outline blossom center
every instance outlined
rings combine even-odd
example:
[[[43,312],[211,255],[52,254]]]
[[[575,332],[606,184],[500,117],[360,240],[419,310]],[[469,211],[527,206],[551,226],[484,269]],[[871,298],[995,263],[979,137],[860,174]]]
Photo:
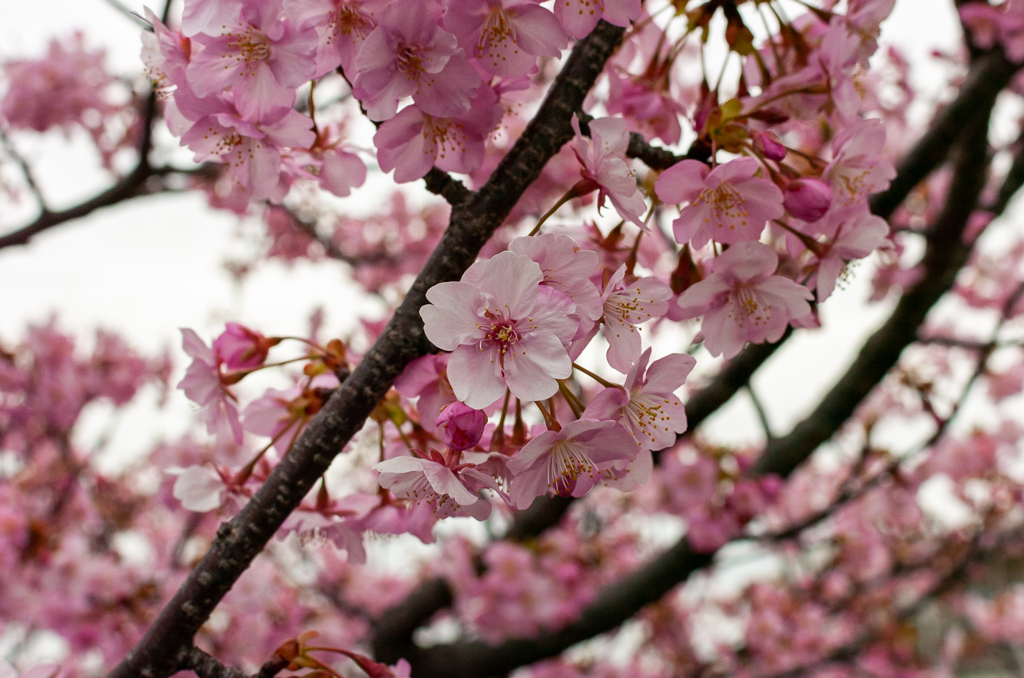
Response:
[[[372,29],[372,23],[365,18],[354,8],[346,5],[339,8],[331,24],[333,35],[339,35],[365,37]]]
[[[576,480],[582,476],[595,477],[596,468],[594,463],[586,454],[579,444],[569,441],[561,441],[554,444],[551,449],[547,471],[547,486],[560,494],[565,495],[569,494],[575,486]]]
[[[748,320],[755,327],[762,324],[767,324],[770,318],[771,305],[764,302],[752,287],[742,285],[737,287],[734,293],[734,299],[733,308],[737,313],[730,312],[730,318],[734,319],[738,326],[743,327]]]
[[[417,505],[426,503],[439,518],[445,518],[453,516],[460,506],[447,494],[439,494],[430,484],[425,475],[419,475],[402,495]]]
[[[502,321],[492,322],[490,329],[487,334],[486,340],[497,346],[500,355],[504,356],[520,338],[520,336],[513,322],[509,320],[500,320]]]
[[[247,70],[253,71],[253,64],[268,59],[271,51],[271,41],[261,32],[250,27],[227,44],[231,48],[237,50],[236,60],[248,65]]]
[[[735,229],[735,220],[741,220],[741,225],[746,225],[746,219],[748,212],[744,209],[746,200],[731,184],[726,183],[713,188],[704,189],[696,202],[704,201],[714,212],[719,221],[727,221],[730,229]]]
[[[632,393],[625,409],[627,417],[631,424],[633,429],[641,431],[654,442],[655,436],[652,430],[656,431],[660,423],[667,423],[671,418],[664,409],[664,404],[670,402],[663,398],[639,393]],[[664,427],[667,432],[669,427]]]
[[[424,59],[422,55],[420,46],[416,45],[407,45],[403,43],[399,45],[397,52],[397,67],[400,72],[405,75],[408,80],[418,80],[424,71],[423,64]]]
[[[493,45],[499,44],[510,38],[515,42],[515,38],[513,34],[514,27],[511,18],[505,10],[500,7],[496,7],[489,13],[478,43],[478,58],[483,58],[484,47],[485,43],[489,43]]]

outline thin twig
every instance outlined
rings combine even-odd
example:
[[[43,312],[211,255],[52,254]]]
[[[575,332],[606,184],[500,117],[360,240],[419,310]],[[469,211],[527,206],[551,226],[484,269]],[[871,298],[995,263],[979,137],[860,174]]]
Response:
[[[49,210],[47,204],[28,164],[24,157],[19,153],[4,129],[0,128],[0,143],[4,148],[5,153],[18,165],[23,175],[26,182],[38,204],[40,210],[43,215],[48,214]]]

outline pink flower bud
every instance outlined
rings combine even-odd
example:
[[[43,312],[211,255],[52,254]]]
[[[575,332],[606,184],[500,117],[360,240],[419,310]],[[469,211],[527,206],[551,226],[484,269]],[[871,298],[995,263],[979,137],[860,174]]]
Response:
[[[437,420],[436,424],[438,428],[443,428],[445,441],[448,446],[455,450],[464,450],[472,448],[480,441],[487,419],[486,414],[482,411],[471,408],[461,402],[456,402],[443,410]]]
[[[829,186],[817,178],[804,177],[791,182],[786,188],[784,195],[784,205],[787,211],[795,217],[808,222],[815,222],[824,216],[828,211],[832,203],[833,193]]]
[[[780,161],[786,156],[787,150],[775,134],[769,131],[762,133],[756,131],[752,133],[753,145],[756,152],[765,158],[776,161]]]
[[[230,370],[242,370],[255,368],[262,364],[265,360],[272,342],[261,334],[236,323],[228,322],[224,332],[214,341],[213,346],[219,360]]]

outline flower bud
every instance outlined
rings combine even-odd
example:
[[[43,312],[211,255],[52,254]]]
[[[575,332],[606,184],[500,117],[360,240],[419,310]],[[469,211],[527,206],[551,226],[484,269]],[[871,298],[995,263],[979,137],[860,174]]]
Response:
[[[784,193],[784,205],[787,211],[795,217],[808,222],[815,222],[824,216],[828,211],[833,199],[833,193],[830,187],[818,178],[804,177],[789,183]]]
[[[273,343],[261,334],[236,323],[228,322],[224,332],[214,341],[213,346],[219,360],[230,370],[242,370],[251,369],[259,366],[264,362]]]
[[[771,132],[758,132],[756,131],[752,133],[753,145],[756,152],[766,158],[771,160],[780,161],[788,154],[786,149],[775,134]]]
[[[482,411],[471,408],[461,402],[455,402],[443,410],[437,420],[436,425],[444,430],[444,438],[446,443],[451,449],[460,451],[472,448],[480,441],[487,419],[486,414]]]

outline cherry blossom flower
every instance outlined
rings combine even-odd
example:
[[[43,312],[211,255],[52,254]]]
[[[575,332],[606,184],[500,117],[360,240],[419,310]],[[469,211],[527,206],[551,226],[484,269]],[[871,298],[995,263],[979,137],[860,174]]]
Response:
[[[166,95],[178,87],[187,86],[186,69],[189,61],[190,41],[180,33],[168,29],[149,8],[145,8],[145,19],[154,27],[152,32],[144,31],[142,35],[143,48],[141,54],[142,60],[146,67],[147,74],[153,82],[155,91]]]
[[[684,160],[664,171],[655,184],[655,191],[662,202],[669,204],[690,203],[680,210],[680,216],[672,223],[675,236],[679,243],[690,242],[694,248],[701,248],[711,239],[730,245],[745,241],[757,241],[767,222],[784,215],[782,191],[770,181],[754,177],[758,169],[758,163],[752,158],[739,158],[710,169],[704,163],[693,160]]]
[[[813,297],[806,288],[785,277],[774,274],[778,264],[778,256],[772,248],[759,242],[742,242],[734,245],[710,263],[714,272],[707,278],[691,286],[680,295],[678,302],[684,317],[704,316],[701,328],[705,346],[712,355],[730,358],[736,355],[748,341],[753,343],[774,342],[781,337],[790,321],[809,314],[811,309],[807,301]]]
[[[209,433],[213,434],[218,432],[224,422],[229,426],[236,443],[240,444],[244,438],[234,397],[222,383],[219,370],[220,363],[212,348],[207,346],[192,329],[182,328],[184,350],[193,360],[186,372],[185,376],[178,385],[189,399],[201,406],[201,412]]]
[[[627,279],[624,264],[609,279],[602,297],[603,305],[604,336],[609,345],[606,355],[609,365],[620,372],[626,374],[641,356],[642,346],[638,326],[665,314],[668,309],[668,301],[673,295],[670,287],[656,278]]]
[[[436,452],[431,451],[432,460],[406,456],[398,457],[374,464],[373,468],[379,472],[379,482],[381,486],[391,491],[395,496],[429,508],[438,519],[456,516],[468,516],[482,521],[489,516],[491,509],[490,503],[468,488],[465,481],[472,480],[485,486],[491,482],[488,478],[470,468],[452,469],[447,466]]]
[[[836,234],[830,244],[826,246],[824,255],[819,260],[817,269],[808,286],[815,287],[818,301],[822,302],[830,296],[841,273],[851,261],[866,257],[887,242],[890,229],[886,221],[862,209],[851,208],[836,212],[826,220],[839,223]]]
[[[575,39],[581,39],[587,36],[602,18],[613,25],[625,27],[641,17],[642,9],[641,0],[555,0],[554,13],[569,36]]]
[[[622,114],[630,128],[641,133],[648,141],[654,138],[659,138],[669,145],[679,143],[682,131],[679,119],[685,112],[685,106],[665,88],[659,88],[656,83],[625,73],[611,72],[609,76],[609,97],[606,106],[610,114]]]
[[[410,362],[402,373],[394,382],[395,389],[402,395],[408,398],[419,398],[416,406],[420,416],[420,423],[429,432],[434,432],[437,420],[445,407],[457,401],[455,395],[447,376],[448,354],[429,354]]]
[[[606,196],[621,216],[644,230],[649,230],[644,223],[642,217],[647,208],[643,192],[637,184],[635,176],[625,160],[625,154],[630,140],[624,119],[616,118],[602,118],[593,120],[589,123],[590,137],[583,136],[575,113],[571,121],[575,133],[573,150],[582,167],[581,174],[585,183],[590,185],[584,190],[599,190],[598,207],[603,206]]]
[[[596,396],[587,406],[581,418],[619,421],[632,435],[641,449],[655,451],[663,449],[675,443],[678,435],[686,431],[687,425],[685,408],[675,392],[684,382],[696,363],[694,357],[683,354],[673,354],[660,359],[648,366],[652,348],[647,348],[629,372],[622,387],[607,388]]]
[[[265,123],[261,121],[251,122],[239,116],[227,102],[204,100],[195,103],[199,111],[212,108],[204,117],[199,118],[182,136],[182,144],[190,147],[194,152],[196,161],[218,160],[229,163],[232,176],[257,199],[282,199],[284,188],[281,184],[281,149],[289,147],[307,148],[315,140],[311,119],[291,109],[284,110],[284,115]],[[176,98],[180,105],[183,99],[178,92]]]
[[[513,78],[526,75],[536,70],[537,56],[558,57],[568,44],[568,38],[552,12],[536,4],[535,0],[449,0],[443,26],[457,36],[460,45],[469,56],[476,58],[480,66],[488,73],[507,78]]]
[[[352,73],[354,69],[354,59],[364,41],[377,25],[376,16],[386,4],[388,0],[285,0],[285,12],[296,25],[316,27],[319,39],[316,55],[316,68],[312,78],[317,79],[341,66],[344,72]]]
[[[64,127],[68,132],[73,125],[86,125],[89,113],[103,117],[110,115],[115,109],[107,97],[107,88],[116,81],[104,66],[105,54],[102,50],[87,50],[83,34],[77,33],[68,38],[51,40],[46,56],[36,60],[14,60],[4,63],[2,67],[7,88],[0,103],[0,115],[10,127],[42,132],[54,127]]]
[[[468,450],[479,444],[487,419],[486,414],[482,411],[471,408],[460,402],[456,402],[444,409],[441,413],[436,422],[437,427],[444,430],[445,443],[453,450]]]
[[[582,496],[601,480],[603,470],[616,462],[627,462],[637,455],[635,442],[630,434],[617,422],[580,419],[569,424],[560,431],[546,431],[529,442],[507,465],[514,475],[510,485],[510,494],[517,508],[526,509],[536,497],[546,493],[577,497]]]
[[[218,508],[223,504],[222,494],[228,489],[219,471],[205,465],[194,465],[187,468],[173,467],[166,469],[166,473],[177,476],[173,489],[173,496],[181,501],[183,507],[191,511],[202,513]]]
[[[265,361],[269,350],[273,343],[260,333],[233,322],[227,322],[225,331],[213,341],[213,348],[218,359],[228,370],[243,370],[257,367]]]
[[[843,129],[832,142],[833,160],[824,170],[822,178],[832,186],[838,205],[847,206],[864,203],[869,195],[885,189],[895,174],[895,170],[890,162],[881,157],[885,141],[885,126],[879,119],[864,119]]]
[[[441,349],[453,352],[448,364],[448,375],[457,398],[475,409],[483,409],[503,396],[506,386],[519,400],[532,401],[550,398],[558,389],[557,379],[567,378],[571,373],[571,362],[565,348],[579,326],[568,317],[575,309],[574,304],[563,294],[540,284],[543,278],[539,266],[527,257],[506,251],[471,266],[460,282],[439,283],[426,292],[429,304],[420,309],[427,338]]]
[[[539,234],[535,236],[517,238],[510,243],[508,250],[529,257],[540,266],[543,276],[541,284],[563,293],[575,304],[575,315],[589,322],[590,326],[603,316],[603,304],[600,292],[591,279],[598,269],[599,255],[591,250],[582,249],[576,241],[566,235],[556,234]]]
[[[975,1],[977,2],[968,2],[958,7],[961,22],[970,29],[972,42],[976,47],[986,50],[991,49],[999,39],[1000,27],[1003,17],[1003,13],[999,8],[991,6],[988,2]]]
[[[452,117],[470,110],[470,98],[480,84],[480,78],[457,46],[457,38],[437,25],[442,15],[442,6],[435,0],[421,0],[413,3],[392,2],[381,12],[378,25],[366,39],[355,58],[353,92],[364,105],[370,118],[377,121],[387,120],[395,115],[399,101],[409,95],[426,114],[441,117]]]
[[[784,207],[793,216],[804,221],[813,222],[823,217],[828,211],[832,203],[833,197],[832,189],[819,179],[812,177],[803,177],[789,183],[784,193]]]
[[[382,123],[374,137],[374,143],[378,150],[378,161],[382,171],[395,170],[395,182],[403,183],[422,178],[434,166],[446,171],[470,173],[479,168],[484,158],[486,140],[493,129],[500,122],[504,112],[493,89],[485,85],[478,88],[469,111],[450,118],[430,116],[416,105],[406,107],[396,115]]]
[[[227,87],[232,87],[234,102],[243,117],[249,120],[266,119],[272,111],[293,105],[296,87],[309,81],[315,72],[315,56],[318,38],[314,28],[297,27],[283,17],[283,0],[242,3],[241,12],[235,20],[220,27],[220,33],[214,37],[200,32],[191,39],[204,47],[192,58],[186,72],[188,80],[197,96],[204,97],[217,94]]]

